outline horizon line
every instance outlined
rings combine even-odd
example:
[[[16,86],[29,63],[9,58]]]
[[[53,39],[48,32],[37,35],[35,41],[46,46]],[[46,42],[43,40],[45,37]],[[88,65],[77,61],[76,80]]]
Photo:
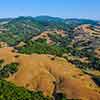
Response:
[[[38,15],[34,16],[28,15],[19,15],[17,16],[12,16],[4,17],[0,17],[0,19],[11,19],[21,17],[31,17],[36,18],[34,17],[44,16],[56,18],[67,19],[82,19],[91,20],[100,21],[100,19],[91,18],[83,17],[66,17],[56,16],[44,15]]]

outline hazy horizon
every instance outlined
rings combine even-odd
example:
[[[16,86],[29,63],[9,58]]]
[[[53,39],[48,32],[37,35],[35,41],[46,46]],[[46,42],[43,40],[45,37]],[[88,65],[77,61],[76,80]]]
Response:
[[[100,8],[100,1],[98,0],[0,0],[0,18],[14,18],[20,16],[33,16],[31,17],[40,16],[48,16],[64,18],[76,18],[87,19],[100,20],[100,16],[99,12]]]
[[[38,15],[36,16],[20,16],[8,17],[0,17],[0,19],[10,19],[11,18],[12,19],[22,17],[33,17],[33,18],[41,16],[47,16],[56,18],[67,19],[80,19],[89,20],[100,21],[100,19],[96,19],[88,18],[81,18],[73,17],[65,18],[57,16],[53,16],[45,15]]]

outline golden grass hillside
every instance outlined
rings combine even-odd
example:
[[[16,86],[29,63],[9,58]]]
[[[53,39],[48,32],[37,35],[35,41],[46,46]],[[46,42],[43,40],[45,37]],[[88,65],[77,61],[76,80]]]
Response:
[[[0,48],[0,59],[4,59],[5,63],[7,64],[13,62],[18,62],[19,64],[19,69],[14,75],[10,76],[7,80],[14,83],[19,86],[23,86],[26,88],[34,91],[35,90],[39,90],[43,91],[45,95],[51,95],[55,92],[54,91],[63,93],[69,98],[76,98],[84,100],[100,100],[100,90],[92,80],[91,77],[85,74],[79,69],[65,60],[65,59],[57,57],[55,59],[54,57],[50,55],[46,55],[42,54],[41,55],[37,54],[27,55],[21,54],[14,52],[12,52],[13,48],[8,47],[4,48]]]
[[[53,35],[53,34],[62,36],[62,37],[66,36],[65,32],[62,30],[56,30],[52,31],[45,31],[39,35],[32,38],[32,40],[45,39],[46,39],[48,44],[53,44],[54,42],[49,35]]]

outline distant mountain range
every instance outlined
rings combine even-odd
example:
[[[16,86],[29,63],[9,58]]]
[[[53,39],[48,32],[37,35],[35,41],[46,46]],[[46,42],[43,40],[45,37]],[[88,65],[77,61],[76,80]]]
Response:
[[[51,23],[49,22],[61,23],[72,24],[70,23],[81,24],[94,24],[95,25],[99,23],[97,22],[100,22],[99,20],[85,19],[71,18],[66,19],[58,17],[44,16],[30,17],[32,16],[24,17],[26,16],[21,16],[17,18],[2,18],[1,17],[0,22],[4,22],[4,21],[8,22],[14,19],[23,19],[21,20],[26,19],[33,19],[37,21],[44,22],[46,22]]]
[[[56,17],[45,16],[29,17],[25,17],[21,16],[23,17],[13,18],[8,18],[0,19],[0,36],[3,32],[3,34],[0,38],[0,40],[6,41],[5,36],[9,37],[8,38],[9,42],[10,45],[10,37],[13,42],[11,42],[11,45],[16,44],[16,41],[26,40],[34,36],[35,35],[39,34],[44,31],[49,30],[63,30],[68,32],[73,30],[76,27],[83,24],[98,25],[99,25],[99,21],[90,20],[86,19],[64,19]],[[8,34],[4,34],[4,33],[8,33]],[[9,33],[11,35],[8,35]],[[13,36],[13,40],[12,38]]]

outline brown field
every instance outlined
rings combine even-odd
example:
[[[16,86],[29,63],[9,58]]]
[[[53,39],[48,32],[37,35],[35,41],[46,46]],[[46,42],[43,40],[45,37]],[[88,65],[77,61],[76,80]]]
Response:
[[[43,91],[45,95],[52,95],[52,94],[56,88],[56,92],[61,92],[65,94],[68,98],[76,98],[84,100],[100,100],[100,88],[96,86],[96,84],[92,81],[91,77],[85,74],[79,69],[65,60],[65,59],[57,57],[56,58],[50,55],[46,55],[42,54],[40,55],[38,54],[26,55],[12,52],[13,48],[9,48],[0,48],[0,59],[4,59],[6,64],[9,63],[13,62],[17,62],[20,64],[18,72],[8,78],[7,80],[14,83],[18,86],[23,86],[26,88],[34,91],[35,90],[39,90]],[[17,55],[18,55],[18,57],[14,57]]]

